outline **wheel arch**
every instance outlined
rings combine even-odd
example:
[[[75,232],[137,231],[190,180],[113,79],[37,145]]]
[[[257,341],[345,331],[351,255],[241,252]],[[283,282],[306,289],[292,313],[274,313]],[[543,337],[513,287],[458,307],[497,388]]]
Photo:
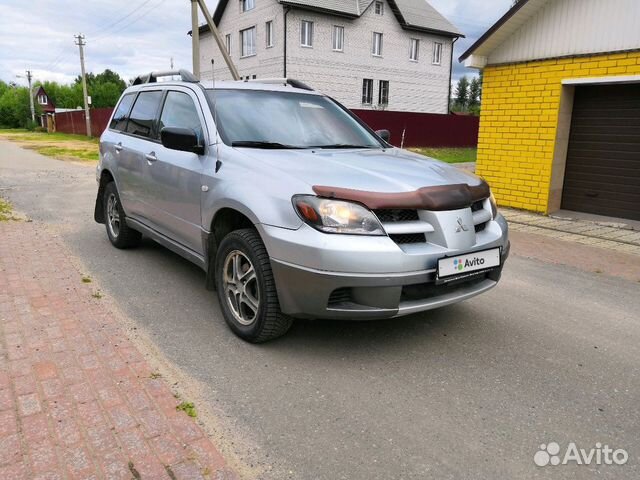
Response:
[[[223,207],[218,210],[213,217],[210,227],[210,232],[207,237],[206,242],[207,274],[206,285],[209,290],[215,290],[215,265],[218,248],[223,238],[233,231],[246,228],[255,228],[255,224],[248,215],[236,208],[232,207]]]
[[[98,223],[103,224],[105,223],[104,212],[104,191],[107,185],[111,182],[115,182],[115,179],[113,175],[108,169],[104,169],[101,173],[98,190],[94,212],[94,220]]]

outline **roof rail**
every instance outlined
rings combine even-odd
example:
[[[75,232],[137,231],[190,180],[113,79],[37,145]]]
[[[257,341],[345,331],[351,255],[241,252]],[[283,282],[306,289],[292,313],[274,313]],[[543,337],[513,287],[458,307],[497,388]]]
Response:
[[[162,77],[177,76],[181,76],[181,81],[191,83],[198,83],[199,81],[192,73],[184,69],[168,71],[156,71],[145,75],[141,75],[135,78],[133,85],[137,85],[151,83],[156,83],[158,78]]]
[[[288,85],[295,88],[311,91],[315,91],[313,88],[302,82],[298,80],[289,78],[267,78],[263,79],[255,79],[243,80],[246,82],[268,84],[276,84]]]

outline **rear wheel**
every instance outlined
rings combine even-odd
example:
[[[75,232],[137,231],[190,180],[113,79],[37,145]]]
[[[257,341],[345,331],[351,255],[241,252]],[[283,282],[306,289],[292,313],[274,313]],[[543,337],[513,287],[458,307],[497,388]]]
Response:
[[[264,342],[281,336],[288,331],[292,323],[292,319],[281,312],[268,254],[257,232],[252,229],[243,229],[232,232],[223,239],[218,250],[215,270],[218,296],[226,322],[235,333],[246,341],[257,343]]]
[[[133,229],[127,225],[125,215],[121,205],[115,182],[111,182],[105,187],[103,204],[104,206],[104,218],[108,237],[111,243],[117,248],[122,249],[134,247],[140,243],[142,236],[139,232]]]

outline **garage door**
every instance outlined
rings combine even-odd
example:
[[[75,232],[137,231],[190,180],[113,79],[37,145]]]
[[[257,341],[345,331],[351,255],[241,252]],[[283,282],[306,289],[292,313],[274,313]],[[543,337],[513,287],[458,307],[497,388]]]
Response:
[[[562,199],[562,208],[572,210],[636,220],[640,220],[640,84],[591,86],[576,87],[574,104]]]

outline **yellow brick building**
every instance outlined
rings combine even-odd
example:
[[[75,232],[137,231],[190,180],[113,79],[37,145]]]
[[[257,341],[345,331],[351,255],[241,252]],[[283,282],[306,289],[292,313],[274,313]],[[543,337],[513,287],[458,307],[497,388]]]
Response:
[[[623,0],[521,0],[460,58],[469,66],[483,70],[483,89],[477,165],[477,173],[488,180],[500,205],[548,213],[562,208],[640,220],[640,29],[633,26],[640,18],[640,2]]]

